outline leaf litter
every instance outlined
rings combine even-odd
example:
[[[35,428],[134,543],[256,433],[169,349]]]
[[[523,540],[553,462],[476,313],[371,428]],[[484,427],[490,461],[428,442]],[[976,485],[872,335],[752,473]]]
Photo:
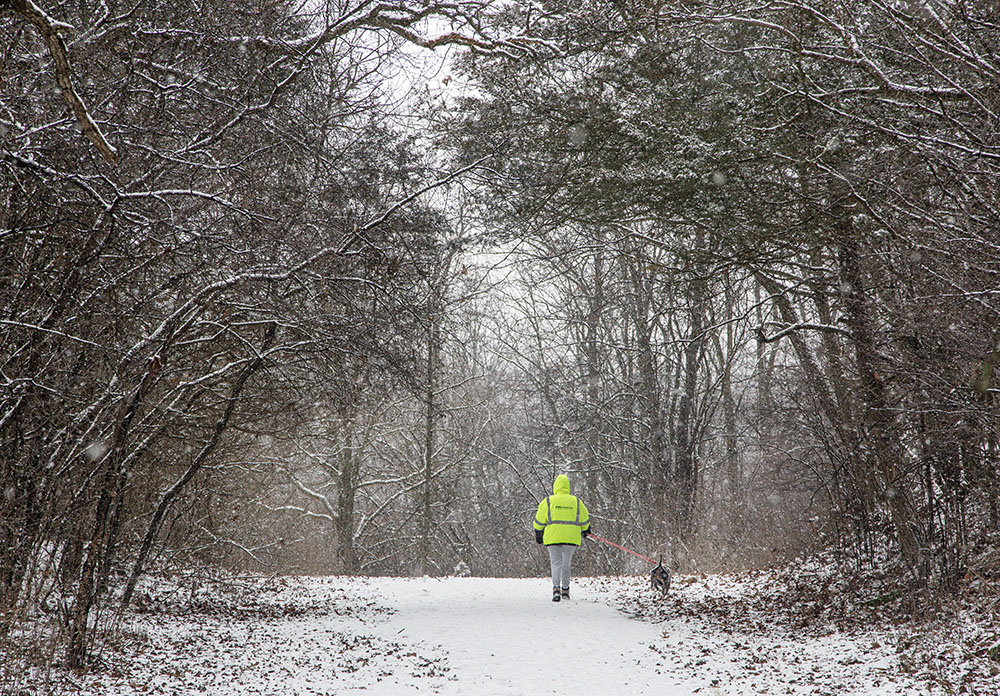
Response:
[[[55,670],[26,681],[21,693],[151,694],[384,694],[534,694],[543,683],[554,694],[606,693],[725,696],[784,694],[819,696],[998,693],[1000,667],[996,596],[975,595],[928,620],[907,619],[887,601],[873,602],[844,597],[844,579],[831,566],[806,563],[778,570],[721,575],[677,576],[668,596],[651,592],[644,577],[606,577],[577,579],[570,602],[550,603],[548,581],[542,578],[404,578],[284,577],[186,585],[161,579],[145,581],[135,603],[86,673]]]

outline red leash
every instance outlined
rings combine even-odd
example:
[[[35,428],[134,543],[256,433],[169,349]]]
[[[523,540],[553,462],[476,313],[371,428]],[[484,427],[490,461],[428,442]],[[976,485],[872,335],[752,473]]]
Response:
[[[611,541],[602,538],[592,533],[587,536],[594,539],[610,545],[633,555],[652,564],[655,563],[653,560],[634,551]]]

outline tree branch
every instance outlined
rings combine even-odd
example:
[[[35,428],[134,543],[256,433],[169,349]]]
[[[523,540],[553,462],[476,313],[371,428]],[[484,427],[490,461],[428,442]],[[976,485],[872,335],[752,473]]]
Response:
[[[770,336],[765,334],[763,325],[756,327],[755,332],[758,343],[770,343],[775,342],[795,332],[803,330],[814,330],[840,334],[849,336],[851,332],[841,327],[832,325],[809,323],[799,323],[791,325],[786,325],[777,333]]]
[[[54,63],[55,76],[63,98],[73,113],[82,131],[92,142],[104,158],[113,165],[117,164],[117,150],[109,144],[73,85],[71,71],[66,46],[60,34],[74,31],[72,25],[57,21],[50,17],[32,0],[8,0],[11,7],[27,21],[35,26],[45,40]]]

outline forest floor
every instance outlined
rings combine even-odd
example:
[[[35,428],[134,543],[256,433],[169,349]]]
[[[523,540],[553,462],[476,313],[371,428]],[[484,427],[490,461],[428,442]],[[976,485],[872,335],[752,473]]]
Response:
[[[88,672],[24,670],[20,676],[0,675],[0,691],[21,696],[55,693],[116,694],[294,695],[337,694],[654,694],[664,696],[958,694],[1000,694],[1000,597],[989,591],[918,621],[904,620],[891,608],[892,596],[851,603],[837,592],[840,579],[828,567],[800,564],[792,569],[736,575],[677,576],[667,597],[653,592],[644,577],[586,578],[574,582],[572,600],[553,604],[547,579],[426,578],[230,578],[223,582],[195,580],[148,583]]]

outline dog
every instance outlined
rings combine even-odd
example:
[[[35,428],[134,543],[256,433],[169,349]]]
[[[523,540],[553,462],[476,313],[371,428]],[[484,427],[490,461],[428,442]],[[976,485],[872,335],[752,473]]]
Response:
[[[664,596],[669,589],[671,576],[669,571],[663,567],[661,558],[658,564],[651,572],[651,586],[652,590],[661,592]]]

